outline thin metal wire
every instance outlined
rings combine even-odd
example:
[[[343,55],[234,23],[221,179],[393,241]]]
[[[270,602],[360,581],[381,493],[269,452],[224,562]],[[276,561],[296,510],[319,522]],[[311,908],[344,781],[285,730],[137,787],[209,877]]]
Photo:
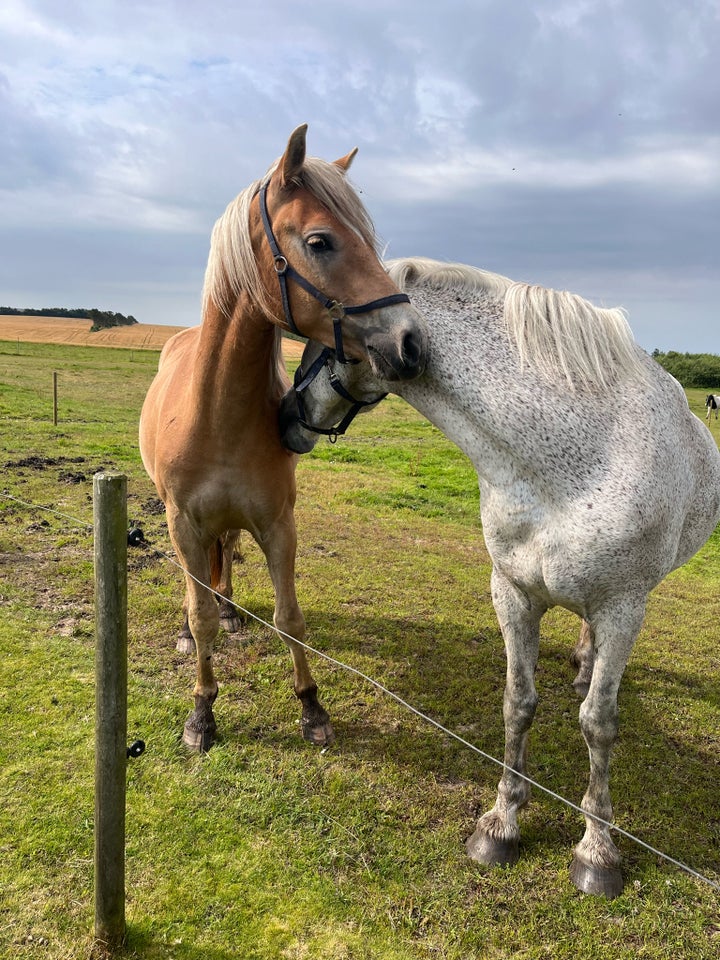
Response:
[[[536,789],[578,813],[592,819],[691,876],[714,889],[720,892],[720,883],[714,881],[689,866],[658,849],[623,828],[592,813],[494,757],[418,709],[378,681],[361,671],[294,637],[230,599],[231,604],[238,610],[274,632],[286,640],[297,644],[307,651],[320,657],[335,666],[363,680],[416,716],[486,760],[512,773]],[[174,565],[186,576],[221,600],[228,601],[221,594],[188,571],[173,557],[155,547],[148,545],[152,552]],[[32,509],[41,509],[73,521],[81,527],[92,529],[92,525],[48,507],[29,503],[0,491],[0,495]]]
[[[42,510],[58,516],[72,521],[82,528],[93,529],[93,525],[67,514],[61,512],[56,509],[38,504],[29,503],[4,492],[0,492],[0,496],[32,509]]]
[[[480,756],[517,776],[535,788],[579,813],[589,817],[677,867],[697,879],[720,891],[720,883],[711,880],[687,865],[666,854],[619,826],[592,813],[487,753],[415,707],[388,688],[363,672],[286,633],[271,623],[231,600],[229,601],[215,590],[187,571],[172,557],[153,547],[154,552],[172,563],[184,573],[221,600],[229,602],[237,609],[286,639],[295,643],[332,664],[362,679],[424,721],[428,723]]]

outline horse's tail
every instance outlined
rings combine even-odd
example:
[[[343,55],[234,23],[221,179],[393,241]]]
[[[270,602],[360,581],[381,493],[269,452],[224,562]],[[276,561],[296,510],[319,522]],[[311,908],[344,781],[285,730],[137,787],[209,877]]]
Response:
[[[223,565],[223,542],[221,538],[218,538],[210,551],[210,564],[211,586],[213,590],[217,590],[221,580]]]

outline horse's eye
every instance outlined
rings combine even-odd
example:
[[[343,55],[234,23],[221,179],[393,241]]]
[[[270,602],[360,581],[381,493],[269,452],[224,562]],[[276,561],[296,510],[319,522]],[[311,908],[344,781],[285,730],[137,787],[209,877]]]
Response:
[[[330,251],[332,249],[332,245],[329,239],[325,236],[318,234],[313,234],[307,238],[306,243],[313,253],[322,253]]]

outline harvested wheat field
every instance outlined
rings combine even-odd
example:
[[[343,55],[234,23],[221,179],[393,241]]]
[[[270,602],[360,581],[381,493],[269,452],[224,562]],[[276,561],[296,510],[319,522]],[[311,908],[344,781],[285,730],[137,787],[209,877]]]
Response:
[[[171,336],[185,328],[176,326],[140,323],[91,332],[89,320],[59,317],[12,316],[0,316],[0,341],[13,341],[138,349],[160,350]],[[283,344],[283,353],[286,358],[300,358],[304,344],[285,338]]]

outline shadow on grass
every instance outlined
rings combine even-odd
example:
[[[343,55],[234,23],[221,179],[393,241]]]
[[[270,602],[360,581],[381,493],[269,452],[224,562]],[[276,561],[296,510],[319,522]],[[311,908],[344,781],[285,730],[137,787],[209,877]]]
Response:
[[[689,741],[678,719],[678,737],[672,731],[673,718],[662,706],[669,699],[697,703],[699,709],[712,711],[718,704],[717,689],[707,676],[678,670],[659,670],[631,662],[620,690],[620,732],[614,753],[610,785],[618,824],[647,843],[698,870],[717,871],[720,821],[717,811],[718,778],[716,741]],[[313,624],[312,645],[378,679],[394,693],[496,759],[502,759],[504,736],[502,714],[505,661],[499,629],[481,635],[444,621],[440,631],[436,624],[366,616],[332,616],[308,609],[308,621]],[[341,668],[320,671],[313,656],[313,670],[322,677],[320,695],[332,716],[339,754],[372,764],[381,758],[420,777],[430,777],[442,784],[476,784],[479,804],[491,806],[501,768],[419,718],[358,677],[341,672]],[[574,671],[569,661],[576,634],[568,631],[567,644],[543,639],[537,679],[540,702],[531,733],[528,774],[543,786],[580,805],[589,774],[587,749],[578,726],[579,701],[571,687]],[[532,857],[532,844],[569,847],[579,840],[583,830],[581,815],[535,789],[532,804],[526,813],[524,854]],[[300,740],[292,718],[287,724],[254,728],[250,737],[292,751],[313,749]],[[223,695],[231,698],[236,684],[244,685],[244,697],[266,696],[253,682],[253,668],[233,665]],[[618,841],[629,866],[655,856],[625,838]],[[220,700],[218,715],[225,741],[247,737],[248,731],[225,725]],[[480,805],[469,812],[466,835],[473,830],[473,818],[481,812]],[[381,676],[368,662],[384,664]]]
[[[238,956],[236,949],[204,945],[195,946],[185,941],[168,941],[137,924],[128,924],[126,939],[123,947],[108,956],[108,960],[141,960],[165,960],[169,957],[182,957],[182,960],[237,960]]]

